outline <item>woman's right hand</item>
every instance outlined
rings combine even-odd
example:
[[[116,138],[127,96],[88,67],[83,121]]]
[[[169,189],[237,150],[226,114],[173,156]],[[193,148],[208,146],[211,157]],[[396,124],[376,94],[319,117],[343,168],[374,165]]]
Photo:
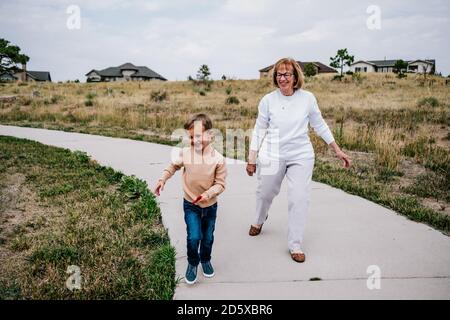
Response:
[[[247,163],[246,169],[247,173],[249,176],[253,176],[253,175],[256,171],[256,164],[253,164]]]
[[[154,193],[156,196],[160,196],[160,191],[163,191],[164,189],[165,182],[164,182],[161,180],[160,179],[155,187],[154,192]]]

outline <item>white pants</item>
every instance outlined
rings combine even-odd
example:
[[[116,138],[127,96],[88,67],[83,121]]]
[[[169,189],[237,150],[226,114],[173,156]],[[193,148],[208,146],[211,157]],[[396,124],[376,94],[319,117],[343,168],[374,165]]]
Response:
[[[304,159],[288,161],[280,160],[270,162],[270,167],[276,170],[266,170],[267,160],[264,160],[265,166],[261,170],[261,160],[259,163],[257,173],[258,184],[256,194],[256,219],[255,224],[260,225],[264,223],[267,218],[270,207],[275,196],[279,194],[280,188],[283,180],[286,175],[288,182],[288,247],[291,252],[302,252],[301,247],[305,225],[310,199],[312,175],[314,164],[314,158],[310,159]]]

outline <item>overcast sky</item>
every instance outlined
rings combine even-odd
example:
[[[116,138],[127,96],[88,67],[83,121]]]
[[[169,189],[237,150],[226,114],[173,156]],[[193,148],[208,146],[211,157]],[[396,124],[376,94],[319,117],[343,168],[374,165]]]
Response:
[[[69,0],[0,0],[0,36],[21,47],[23,52],[31,57],[27,66],[29,70],[50,71],[53,81],[78,79],[85,81],[85,74],[92,69],[101,69],[127,62],[147,66],[170,80],[185,80],[189,74],[193,77],[201,64],[208,64],[215,80],[224,75],[241,79],[259,78],[258,70],[271,64],[281,57],[289,56],[301,61],[319,61],[328,65],[338,49],[346,47],[356,60],[400,59],[436,59],[437,71],[445,75],[450,74],[450,0],[398,0],[382,1],[346,0],[340,1],[322,0],[135,0]],[[70,5],[76,5],[80,10],[80,29],[67,27],[68,18],[73,25],[73,16],[66,11]],[[372,21],[376,11],[366,12],[371,4],[380,8],[381,28],[368,27],[367,20]]]

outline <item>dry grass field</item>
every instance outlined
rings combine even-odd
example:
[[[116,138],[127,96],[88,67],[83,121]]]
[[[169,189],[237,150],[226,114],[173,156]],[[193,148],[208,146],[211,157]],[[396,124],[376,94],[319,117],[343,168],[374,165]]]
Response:
[[[312,133],[311,137],[317,154],[317,162],[314,179],[364,197],[393,209],[413,219],[425,222],[447,233],[450,227],[450,79],[411,74],[405,79],[399,79],[393,74],[375,74],[371,75],[348,75],[341,81],[333,81],[332,76],[324,75],[306,79],[305,89],[315,93],[324,117],[331,128],[339,145],[349,152],[354,162],[353,168],[346,171],[341,168],[322,141]],[[225,133],[226,129],[252,129],[256,118],[259,99],[274,88],[268,80],[229,80],[198,83],[192,81],[166,82],[88,83],[30,83],[0,84],[0,95],[17,97],[9,101],[0,102],[0,123],[89,133],[171,144],[170,135],[176,128],[182,128],[184,122],[192,113],[205,112],[212,117],[215,127]]]

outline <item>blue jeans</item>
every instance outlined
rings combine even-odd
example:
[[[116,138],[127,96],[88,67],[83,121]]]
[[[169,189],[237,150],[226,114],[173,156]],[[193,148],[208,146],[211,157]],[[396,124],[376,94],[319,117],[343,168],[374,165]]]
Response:
[[[214,239],[214,235],[217,207],[217,202],[211,206],[204,208],[195,205],[184,199],[183,207],[184,209],[184,218],[186,223],[187,233],[187,255],[189,264],[196,266],[201,262],[203,263],[211,261],[211,255]]]

